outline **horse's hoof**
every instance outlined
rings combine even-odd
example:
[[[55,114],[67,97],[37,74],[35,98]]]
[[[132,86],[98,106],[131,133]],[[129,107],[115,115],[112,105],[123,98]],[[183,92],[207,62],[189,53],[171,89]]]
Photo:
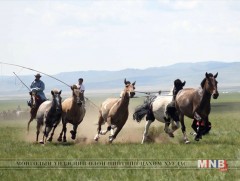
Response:
[[[111,135],[109,138],[109,143],[112,143],[113,139],[113,137]]]
[[[94,139],[96,141],[98,141],[99,140],[99,136],[95,136]]]
[[[40,144],[44,144],[43,140],[40,140],[39,142]]]
[[[67,140],[65,139],[63,139],[63,142],[67,142]]]
[[[191,142],[189,140],[185,140],[185,144],[189,144]]]
[[[195,136],[198,134],[194,132],[190,132],[190,135]]]
[[[195,141],[200,141],[198,140],[200,139],[195,137]]]
[[[169,137],[170,137],[174,138],[174,134],[172,133],[168,133]]]
[[[62,138],[58,138],[57,141],[62,142]]]
[[[198,140],[202,139],[202,136],[195,136],[195,141],[200,141]]]

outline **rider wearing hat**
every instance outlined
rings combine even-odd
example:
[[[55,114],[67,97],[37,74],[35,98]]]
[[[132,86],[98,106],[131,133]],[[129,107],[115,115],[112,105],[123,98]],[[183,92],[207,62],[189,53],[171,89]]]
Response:
[[[40,80],[41,76],[39,73],[35,75],[35,80],[31,83],[30,88],[31,88],[31,92],[36,92],[40,97],[43,103],[46,99],[47,100],[43,91],[44,91],[45,87],[45,86],[44,82]],[[30,101],[29,103],[28,101],[28,105],[31,105]]]

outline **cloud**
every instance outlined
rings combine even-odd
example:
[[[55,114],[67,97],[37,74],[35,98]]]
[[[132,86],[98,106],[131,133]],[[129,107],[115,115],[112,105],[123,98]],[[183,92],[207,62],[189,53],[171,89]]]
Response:
[[[201,1],[199,0],[158,0],[158,3],[165,8],[173,10],[191,10],[195,8],[199,5]]]
[[[159,66],[186,60],[193,61],[198,60],[223,59],[239,57],[240,31],[240,11],[236,11],[240,8],[240,3],[231,1],[221,1],[179,0],[159,0],[151,1],[145,0],[130,1],[126,0],[68,1],[39,1],[35,2],[15,1],[0,1],[0,20],[1,24],[0,35],[0,44],[1,52],[0,56],[10,60],[14,59],[24,64],[33,60],[37,60],[44,65],[44,61],[56,60],[63,61],[74,61],[85,60],[81,65],[81,70],[96,69],[118,69],[129,67],[142,68],[152,66]],[[69,70],[78,70],[78,67],[71,67],[74,62],[66,66],[59,64],[60,68],[55,71]],[[114,61],[120,62],[119,64],[111,63]],[[102,63],[100,68],[99,59]]]

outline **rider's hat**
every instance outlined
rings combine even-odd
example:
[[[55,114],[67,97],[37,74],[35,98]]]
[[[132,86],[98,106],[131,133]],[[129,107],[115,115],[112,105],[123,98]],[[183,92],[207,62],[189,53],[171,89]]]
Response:
[[[39,73],[34,76],[36,77],[41,77],[41,75]]]

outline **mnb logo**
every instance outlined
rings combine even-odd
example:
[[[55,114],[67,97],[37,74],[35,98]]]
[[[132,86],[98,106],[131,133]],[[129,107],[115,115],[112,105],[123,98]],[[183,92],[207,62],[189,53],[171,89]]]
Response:
[[[225,160],[198,160],[198,168],[219,168],[221,172],[222,171],[227,171],[228,169],[227,161]]]

